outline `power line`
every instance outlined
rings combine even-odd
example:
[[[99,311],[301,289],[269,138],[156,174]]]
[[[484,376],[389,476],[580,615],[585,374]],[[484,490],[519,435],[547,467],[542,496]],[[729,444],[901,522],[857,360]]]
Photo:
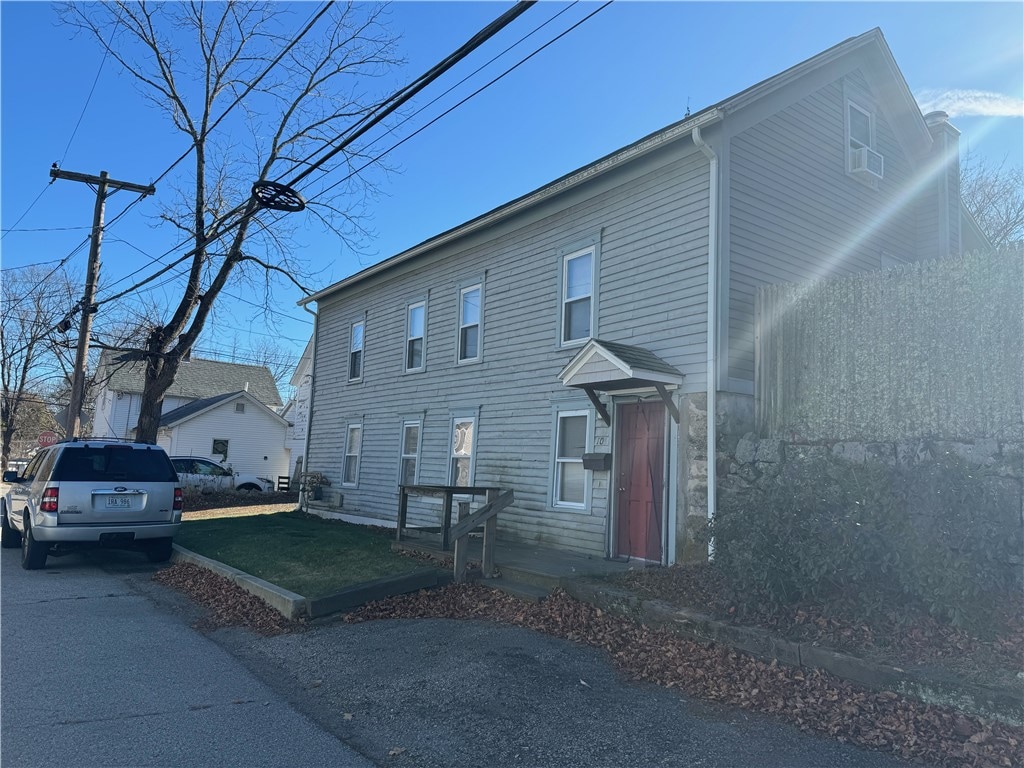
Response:
[[[387,106],[383,109],[376,109],[362,121],[350,133],[339,136],[339,143],[324,156],[300,173],[288,186],[292,187],[329,160],[427,86],[531,7],[537,0],[520,0],[514,6],[484,28],[458,49],[407,86],[398,92],[402,95],[397,98],[393,96],[384,102]],[[118,294],[99,300],[98,304],[106,303],[120,298],[162,275],[206,246],[224,236],[255,215],[261,209],[253,207],[251,199],[221,217],[222,222],[234,215],[241,214],[237,220],[225,226],[206,238],[202,244],[192,249],[160,270]]]
[[[381,153],[377,155],[358,168],[319,192],[323,195],[353,177],[429,127],[515,70],[545,49],[575,29],[611,4],[613,0],[608,1],[576,23],[485,84],[469,95]]]
[[[44,232],[67,231],[90,229],[90,227],[85,225],[79,226],[55,227],[27,228],[10,228],[0,230],[4,233],[11,232],[17,232],[21,233],[30,232]]]
[[[0,240],[6,237],[9,232],[14,230],[17,226],[33,208],[52,183],[52,181],[46,184],[37,196],[16,221],[12,227],[12,229],[6,230],[0,235]]]
[[[207,129],[207,133],[213,130],[241,100],[251,92],[258,84],[302,38],[330,8],[335,0],[327,0],[322,9],[310,17],[302,30],[278,55],[221,114]],[[133,207],[139,203],[145,196],[141,195],[107,223],[104,229],[106,233]],[[153,182],[153,186],[164,178],[175,167],[190,154],[195,147],[195,142]],[[136,248],[155,263],[189,242],[187,238],[174,245],[159,257],[153,258],[140,249]],[[111,284],[115,285],[145,269],[145,265]],[[100,303],[119,298],[126,294],[122,293],[109,299],[103,299]],[[105,57],[110,52],[111,40],[105,46]],[[120,14],[114,26],[120,23]],[[191,254],[187,254],[179,263]],[[228,213],[223,219],[232,214]]]
[[[69,139],[60,162],[62,166],[87,110],[106,61],[110,51],[110,46],[117,29],[120,24],[120,7],[118,7],[117,17],[107,43],[104,48],[104,53],[91,88],[82,109],[81,113]]]
[[[212,132],[234,107],[238,105],[242,99],[252,92],[259,83],[310,30],[327,12],[333,4],[335,0],[327,0],[321,10],[310,17],[306,25],[302,30],[271,62],[225,110],[209,127],[204,130],[204,136]],[[161,181],[165,176],[191,153],[196,145],[194,141],[193,144],[158,177],[154,183]]]

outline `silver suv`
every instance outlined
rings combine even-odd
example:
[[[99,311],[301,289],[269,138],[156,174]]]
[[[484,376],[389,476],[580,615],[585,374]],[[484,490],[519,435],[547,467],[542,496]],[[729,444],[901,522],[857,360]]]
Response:
[[[78,438],[42,449],[20,474],[15,470],[3,473],[3,482],[11,484],[0,503],[0,546],[6,548],[22,547],[22,566],[28,570],[43,568],[49,555],[57,556],[85,548],[100,547],[142,550],[153,563],[170,559],[173,537],[180,526],[182,510],[182,491],[174,469],[164,449],[153,445]]]

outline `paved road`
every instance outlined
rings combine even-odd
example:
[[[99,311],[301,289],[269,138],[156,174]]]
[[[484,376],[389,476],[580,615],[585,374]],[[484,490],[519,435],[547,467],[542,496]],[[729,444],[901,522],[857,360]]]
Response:
[[[2,551],[3,766],[350,766],[375,764],[437,768],[694,766],[727,768],[890,767],[904,765],[892,758],[803,733],[787,724],[737,710],[705,705],[664,689],[624,681],[600,652],[522,629],[472,622],[429,620],[320,625],[304,633],[263,639],[241,629],[220,630],[207,637],[190,628],[198,610],[176,593],[150,581],[153,568],[131,553],[101,553],[52,561],[45,572],[24,573],[17,564],[17,551]],[[24,666],[16,649],[35,647],[40,668]]]
[[[363,768],[373,764],[299,712],[256,677],[226,651],[188,626],[190,606],[170,595],[158,604],[145,593],[159,587],[148,580],[155,568],[137,553],[105,552],[50,559],[45,571],[26,572],[20,568],[19,550],[0,550],[0,664],[0,762],[5,768],[74,766],[81,768],[124,766],[339,766]]]

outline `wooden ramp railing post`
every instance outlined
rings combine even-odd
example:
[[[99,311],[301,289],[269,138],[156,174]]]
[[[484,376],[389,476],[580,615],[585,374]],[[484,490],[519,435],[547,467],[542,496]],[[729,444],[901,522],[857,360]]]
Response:
[[[482,523],[485,527],[484,538],[483,572],[486,577],[494,576],[494,548],[496,536],[496,514],[511,504],[515,498],[512,489],[499,493],[489,491],[487,503],[471,515],[463,519],[461,513],[459,522],[451,528],[451,536],[455,541],[454,564],[454,582],[461,583],[465,582],[468,557],[468,534]]]

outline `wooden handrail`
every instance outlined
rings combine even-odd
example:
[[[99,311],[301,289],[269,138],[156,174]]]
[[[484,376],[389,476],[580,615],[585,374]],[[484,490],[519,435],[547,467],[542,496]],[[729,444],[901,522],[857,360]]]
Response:
[[[498,494],[496,491],[488,494],[488,502],[478,510],[452,528],[451,533],[455,542],[454,561],[453,566],[455,583],[461,583],[465,581],[468,557],[468,534],[482,523],[484,526],[481,565],[483,578],[492,578],[495,574],[494,554],[496,545],[497,513],[510,505],[514,499],[513,491],[509,489]]]
[[[508,489],[481,507],[467,518],[460,521],[450,529],[450,535],[452,539],[457,540],[462,537],[512,503],[514,499],[514,494],[512,490]]]

